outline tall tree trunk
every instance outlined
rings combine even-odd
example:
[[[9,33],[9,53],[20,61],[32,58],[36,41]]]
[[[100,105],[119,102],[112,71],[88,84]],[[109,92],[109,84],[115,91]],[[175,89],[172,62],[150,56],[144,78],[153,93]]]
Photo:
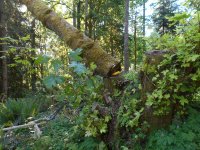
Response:
[[[73,17],[73,26],[76,27],[77,27],[76,18],[77,17],[76,10],[76,0],[73,0],[73,15],[72,13]]]
[[[64,19],[59,16],[52,10],[48,7],[47,7],[45,3],[40,0],[20,0],[21,3],[26,5],[28,9],[29,10],[34,14],[36,18],[40,20],[46,27],[53,31],[62,38],[67,45],[72,49],[81,48],[83,49],[82,55],[88,65],[92,62],[93,62],[97,65],[96,72],[101,75],[104,76],[112,76],[113,73],[121,70],[120,65],[120,61],[107,54],[100,46],[98,42],[95,42],[91,39],[86,36],[74,27],[71,25]]]
[[[137,19],[136,21],[137,17],[137,11],[135,14],[134,27],[134,59],[135,57],[134,62],[134,68],[136,71],[137,61]]]
[[[2,90],[3,94],[7,97],[8,93],[8,74],[7,63],[6,48],[5,44],[1,44],[3,45],[0,45],[0,50],[2,53]],[[7,28],[6,19],[5,8],[6,6],[5,1],[1,0],[0,3],[0,38],[5,38],[6,36],[6,32]],[[2,42],[0,43],[6,43],[2,40],[1,40]]]
[[[143,0],[143,52],[147,51],[146,50],[146,43],[144,37],[145,39],[145,33],[146,35],[145,30],[146,24],[145,23],[146,19],[144,18],[146,18],[145,11],[146,8],[145,7],[146,0]]]
[[[4,37],[3,32],[4,28],[3,30],[3,23],[2,25],[3,21],[2,23],[3,19],[2,21],[3,13],[3,0],[1,0],[0,3],[0,38],[2,38]],[[0,93],[3,93],[3,77],[2,79],[3,75],[3,66],[2,68],[3,64],[3,61],[0,59],[0,84],[1,82],[0,87]],[[3,52],[3,46],[4,45],[0,44],[0,58],[1,58],[2,58],[3,54],[4,50]],[[4,42],[0,39],[0,43],[2,43]]]
[[[124,71],[127,72],[128,72],[129,68],[129,50],[128,39],[129,35],[128,31],[129,23],[128,24],[129,18],[129,0],[126,0],[125,5],[125,27],[124,31],[125,29],[124,38]]]
[[[92,23],[92,14],[93,8],[91,7],[93,7],[91,3],[91,2],[90,0],[89,7],[89,16],[88,20],[89,18],[88,29],[89,30],[88,33],[89,31],[88,35],[91,39],[92,37],[92,32],[93,28]]]
[[[82,1],[78,0],[77,7],[77,29],[80,30],[81,28],[81,2]]]
[[[8,74],[7,63],[6,50],[4,46],[2,47],[4,47],[3,50],[4,52],[5,50],[4,56],[2,62],[3,78],[2,76],[3,82],[3,92],[6,97],[7,97],[8,93]]]
[[[31,24],[32,25],[31,28],[31,34],[30,32],[31,36],[31,49],[32,47],[31,55],[32,59],[31,57],[31,65],[33,70],[31,76],[31,83],[32,91],[35,91],[36,89],[36,79],[37,81],[36,74],[36,68],[34,64],[34,59],[36,54],[35,51],[36,44],[35,40],[36,36],[35,31],[35,20],[34,18]]]
[[[85,34],[88,35],[88,0],[85,0]]]

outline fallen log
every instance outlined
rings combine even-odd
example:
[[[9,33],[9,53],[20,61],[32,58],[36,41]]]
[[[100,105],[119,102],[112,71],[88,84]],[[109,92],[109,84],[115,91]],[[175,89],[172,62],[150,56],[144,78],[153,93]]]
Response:
[[[97,65],[96,72],[101,75],[104,76],[112,76],[112,74],[116,72],[121,70],[120,63],[120,61],[112,57],[112,56],[108,54],[102,49],[97,41],[94,41],[85,35],[57,14],[42,1],[40,0],[20,0],[21,4],[22,4],[26,5],[28,9],[36,18],[42,22],[44,26],[53,31],[72,49],[81,48],[83,49],[83,58],[85,59],[86,63],[87,64],[91,64],[89,63],[93,62]]]

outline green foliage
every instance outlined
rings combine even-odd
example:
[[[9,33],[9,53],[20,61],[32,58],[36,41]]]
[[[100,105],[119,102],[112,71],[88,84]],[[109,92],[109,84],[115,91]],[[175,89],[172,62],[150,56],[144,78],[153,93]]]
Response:
[[[80,48],[75,49],[77,50],[71,51],[69,52],[69,56],[71,60],[76,61],[80,61],[83,59],[79,56],[82,54],[82,49]]]
[[[24,122],[28,117],[32,117],[36,115],[38,113],[39,109],[39,104],[35,101],[31,99],[8,99],[5,104],[3,103],[1,103],[0,108],[0,124],[2,125],[9,126],[13,124],[11,123],[17,123],[19,124]]]
[[[118,120],[121,126],[133,128],[134,127],[138,127],[139,123],[139,120],[142,114],[143,110],[144,109],[140,107],[141,100],[140,102],[140,94],[139,89],[140,85],[138,77],[138,73],[132,71],[125,75],[125,78],[132,82],[129,86],[128,85],[124,91],[124,93],[121,98],[121,105],[118,112]]]
[[[104,143],[94,138],[90,137],[85,137],[82,131],[73,123],[68,120],[68,118],[61,116],[52,122],[48,124],[48,125],[43,132],[43,136],[39,139],[34,142],[34,149],[40,149],[42,148],[59,150],[62,149],[76,150],[78,149],[82,150],[89,149],[96,150],[100,149],[102,150],[106,150],[106,147]]]
[[[61,60],[59,59],[54,59],[48,56],[44,55],[39,55],[35,61],[35,64],[39,65],[40,64],[46,65],[47,66],[49,70],[48,75],[47,75],[43,78],[43,82],[46,88],[48,89],[52,89],[57,86],[61,84],[65,81],[65,79],[62,72],[63,68],[62,69],[63,65],[63,64]]]
[[[85,133],[84,133],[87,137],[91,136],[95,136],[95,137],[100,134],[105,133],[107,130],[107,124],[110,120],[110,116],[106,116],[102,117],[100,116],[98,111],[96,110],[92,110],[92,109],[96,102],[103,106],[102,93],[103,81],[102,77],[93,75],[93,71],[96,69],[96,65],[92,63],[90,64],[89,68],[86,68],[85,65],[80,62],[79,61],[79,56],[81,53],[81,49],[77,49],[77,50],[72,52],[70,55],[71,62],[70,66],[73,72],[73,77],[68,83],[68,84],[65,89],[65,93],[67,96],[67,100],[72,104],[73,108],[78,109],[80,110],[78,115],[75,120],[77,124]]]
[[[164,35],[162,34],[169,33],[174,33],[175,27],[175,25],[169,25],[171,24],[170,20],[167,19],[167,17],[175,16],[173,15],[175,14],[177,7],[176,0],[164,1],[160,0],[154,5],[156,6],[155,9],[154,13],[152,17],[155,27],[156,31],[160,33],[158,34]]]
[[[48,62],[50,59],[50,57],[46,55],[38,55],[38,56],[35,60],[34,62],[36,65],[48,63]]]
[[[72,61],[70,65],[68,66],[72,68],[73,68],[76,73],[78,74],[82,74],[86,72],[86,67],[81,63],[74,61]]]
[[[155,133],[152,133],[148,139],[147,146],[146,148],[149,150],[165,150],[169,149],[180,150],[184,149],[191,150],[195,150],[199,149],[200,145],[200,140],[199,142],[200,136],[200,118],[196,116],[200,116],[200,112],[190,107],[188,119],[182,123],[175,123],[171,126],[169,131],[163,130],[156,131]]]
[[[154,71],[148,72],[153,76],[153,83],[156,88],[153,93],[148,95],[148,99],[147,100],[146,105],[151,106],[155,109],[155,113],[159,115],[166,114],[170,112],[173,106],[173,110],[181,114],[185,113],[185,106],[192,102],[193,97],[198,91],[200,78],[199,73],[200,61],[199,46],[199,33],[196,31],[199,31],[199,22],[197,13],[192,18],[188,20],[188,15],[184,13],[170,19],[175,22],[179,21],[180,24],[178,28],[176,36],[167,34],[163,35],[156,43],[157,48],[162,49],[166,49],[171,50],[168,55],[166,55],[164,59],[159,66],[154,66]],[[157,37],[156,39],[151,41],[156,41]]]
[[[51,89],[57,85],[63,83],[64,81],[64,77],[63,76],[59,76],[52,74],[48,76],[43,79],[43,81],[45,85],[48,89]]]

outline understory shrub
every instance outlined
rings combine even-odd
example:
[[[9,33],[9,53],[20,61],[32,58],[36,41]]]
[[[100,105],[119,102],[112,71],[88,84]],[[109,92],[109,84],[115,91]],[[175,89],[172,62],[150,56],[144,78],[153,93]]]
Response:
[[[200,147],[200,140],[199,142],[200,136],[200,119],[198,116],[200,115],[200,111],[196,109],[192,108],[189,108],[189,113],[188,117],[186,121],[180,122],[176,121],[170,128],[169,131],[165,130],[160,130],[156,131],[149,136],[146,148],[148,150],[198,150]]]

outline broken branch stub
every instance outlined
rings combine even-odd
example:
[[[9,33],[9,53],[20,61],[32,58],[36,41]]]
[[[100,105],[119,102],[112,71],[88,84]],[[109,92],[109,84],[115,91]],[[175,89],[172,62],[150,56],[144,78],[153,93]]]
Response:
[[[85,35],[73,26],[67,22],[64,18],[61,17],[57,14],[44,3],[43,1],[39,0],[20,0],[21,3],[26,5],[28,9],[36,18],[42,22],[44,26],[53,31],[72,49],[81,48],[83,49],[83,58],[85,59],[86,63],[87,64],[91,64],[89,63],[93,62],[97,65],[96,72],[101,75],[104,76],[112,76],[112,74],[118,71],[121,71],[120,61],[114,58],[110,55],[105,52],[96,41],[94,41]]]

